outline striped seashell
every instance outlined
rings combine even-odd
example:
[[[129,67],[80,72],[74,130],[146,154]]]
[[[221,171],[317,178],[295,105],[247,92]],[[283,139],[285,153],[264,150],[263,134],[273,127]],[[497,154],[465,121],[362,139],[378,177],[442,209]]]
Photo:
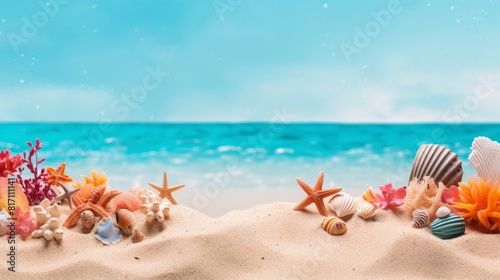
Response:
[[[476,137],[473,142],[471,147],[472,151],[468,158],[471,164],[476,171],[478,176],[485,181],[490,180],[494,182],[500,179],[500,144],[485,137]]]
[[[363,199],[368,202],[374,202],[376,199],[376,194],[373,188],[373,187],[369,186],[364,192],[362,196]]]
[[[344,193],[341,192],[333,196],[329,202],[329,205],[331,209],[335,212],[337,217],[344,217],[352,214],[356,212],[357,208],[357,205],[354,199],[351,195]]]
[[[126,209],[122,209],[120,210],[119,210],[115,213],[116,217],[116,221],[118,226],[123,232],[125,234],[131,234],[136,221],[135,215],[133,213]]]
[[[132,242],[135,243],[141,242],[144,238],[144,235],[139,229],[135,228],[132,233]]]
[[[121,209],[126,209],[132,212],[134,212],[140,209],[141,201],[135,194],[128,192],[124,192],[115,197],[107,204],[106,209],[109,212],[114,212]]]
[[[416,228],[420,228],[424,227],[429,224],[430,218],[427,212],[427,211],[419,209],[415,209],[412,214],[413,218],[413,227]]]
[[[95,221],[95,216],[93,212],[89,210],[86,210],[81,213],[80,218],[82,226],[86,229],[91,229],[94,227]]]
[[[321,225],[322,228],[327,232],[332,235],[340,235],[344,234],[347,230],[347,227],[344,221],[337,217],[333,216],[334,217],[328,217],[324,219]]]
[[[448,239],[460,236],[465,233],[465,220],[461,217],[455,214],[449,214],[448,216],[441,218],[436,218],[430,227],[432,234],[442,239]]]
[[[436,217],[441,218],[448,216],[451,212],[451,210],[447,207],[445,206],[443,206],[439,208],[436,213]]]
[[[436,183],[442,182],[447,187],[458,184],[462,179],[463,174],[462,163],[456,154],[447,148],[446,147],[434,144],[424,144],[419,149],[415,157],[410,174],[409,181],[410,182],[415,178],[422,181],[426,175],[433,178]]]
[[[361,218],[365,220],[369,219],[375,216],[376,212],[376,206],[371,203],[367,202],[363,202],[359,208],[358,209],[357,215]]]

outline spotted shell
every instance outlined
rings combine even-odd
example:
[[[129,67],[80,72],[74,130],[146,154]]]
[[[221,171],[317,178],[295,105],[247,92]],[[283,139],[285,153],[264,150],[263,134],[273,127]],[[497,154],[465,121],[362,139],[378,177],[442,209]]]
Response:
[[[460,236],[465,233],[465,220],[461,217],[455,214],[450,214],[446,216],[441,218],[436,218],[430,227],[432,234],[442,239],[448,239]]]
[[[329,202],[329,205],[331,209],[335,212],[337,217],[344,217],[352,214],[356,212],[357,208],[357,205],[354,199],[351,195],[344,193],[339,193],[335,195],[334,195]]]
[[[144,234],[137,228],[135,228],[132,232],[132,242],[135,243],[141,242],[144,238]]]
[[[436,217],[441,218],[448,216],[451,212],[451,210],[447,207],[443,206],[439,208],[436,213]]]
[[[374,202],[376,199],[376,194],[373,188],[373,187],[369,186],[364,192],[362,196],[363,199],[368,202]]]
[[[347,227],[344,221],[337,217],[333,216],[334,217],[328,217],[324,219],[321,225],[322,228],[327,232],[332,235],[340,235],[344,234],[347,230]]]
[[[416,228],[420,228],[424,227],[429,224],[430,218],[428,214],[425,210],[417,209],[415,210],[414,210],[412,214],[413,218],[413,227]]]
[[[119,210],[115,213],[116,217],[116,221],[119,228],[126,234],[131,234],[136,221],[135,215],[130,211],[126,209],[123,209]]]
[[[365,220],[369,219],[375,216],[376,212],[376,207],[371,203],[367,202],[363,202],[358,209],[358,211],[357,213],[359,217]]]
[[[87,229],[91,229],[94,227],[95,221],[95,216],[93,212],[89,210],[86,210],[81,213],[80,218],[82,226]]]

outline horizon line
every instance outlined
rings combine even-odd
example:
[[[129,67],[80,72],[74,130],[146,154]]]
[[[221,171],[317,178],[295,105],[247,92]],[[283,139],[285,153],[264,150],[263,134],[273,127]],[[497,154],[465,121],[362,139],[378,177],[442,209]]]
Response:
[[[470,122],[452,123],[454,122],[350,122],[328,121],[295,121],[291,122],[274,122],[272,123],[294,124],[299,124],[303,125],[310,124],[327,124],[350,125],[475,125],[482,125],[486,124],[491,125],[500,124],[500,121]],[[203,125],[224,124],[267,124],[272,122],[269,121],[209,121],[211,122],[203,121],[177,121],[173,122],[171,121],[131,121],[123,122],[119,121],[117,122],[111,122],[111,124],[123,125],[132,124],[173,124],[196,125],[205,124]],[[96,121],[0,121],[0,124],[10,125],[11,124],[28,124],[32,125],[43,124],[59,124],[63,125],[78,124],[99,124],[102,122]]]

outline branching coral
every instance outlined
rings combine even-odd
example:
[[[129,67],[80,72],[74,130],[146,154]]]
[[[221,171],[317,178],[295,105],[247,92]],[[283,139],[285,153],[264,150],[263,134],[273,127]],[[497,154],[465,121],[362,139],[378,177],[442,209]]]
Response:
[[[406,190],[407,194],[405,200],[405,206],[409,214],[413,213],[413,211],[417,209],[424,210],[427,212],[430,218],[430,221],[433,221],[436,217],[436,212],[438,208],[445,205],[442,199],[442,195],[446,188],[443,183],[436,184],[434,180],[428,176],[424,176],[423,180],[413,179],[409,184]]]
[[[28,199],[30,206],[34,205],[38,205],[43,199],[48,198],[49,200],[53,199],[54,195],[53,191],[51,189],[51,184],[46,181],[48,174],[45,169],[39,169],[39,166],[46,158],[38,159],[38,151],[42,148],[42,144],[40,140],[36,138],[36,143],[34,147],[31,142],[27,142],[27,144],[31,149],[27,156],[25,151],[23,154],[22,164],[26,164],[27,169],[33,174],[33,178],[27,179],[23,179],[22,174],[25,168],[21,165],[18,169],[17,181],[21,186],[23,191],[26,195]]]
[[[489,231],[500,231],[500,184],[497,180],[493,183],[489,180],[485,181],[476,177],[474,179],[468,178],[468,184],[463,183],[459,183],[459,188],[460,200],[454,203],[453,207],[458,210],[458,213],[469,222],[478,221]]]
[[[384,186],[379,187],[382,193],[383,194],[376,194],[376,198],[375,203],[379,209],[386,210],[392,208],[401,206],[404,203],[404,199],[406,195],[405,187],[401,187],[397,189],[393,189],[391,183],[388,183]]]
[[[20,155],[15,155],[11,157],[10,155],[10,151],[9,150],[5,150],[0,152],[0,177],[6,177],[9,175],[13,174],[22,163],[22,159],[21,159]]]

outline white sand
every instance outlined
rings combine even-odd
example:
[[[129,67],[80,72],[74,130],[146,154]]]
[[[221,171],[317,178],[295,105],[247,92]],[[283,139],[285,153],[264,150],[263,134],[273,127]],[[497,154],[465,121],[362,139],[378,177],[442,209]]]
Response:
[[[140,278],[161,279],[355,279],[363,278],[384,279],[500,279],[500,235],[482,234],[468,228],[465,235],[451,240],[442,240],[432,235],[429,229],[413,229],[409,218],[400,212],[380,211],[374,221],[365,221],[356,216],[347,221],[348,231],[343,236],[331,236],[319,227],[323,219],[311,205],[307,211],[291,211],[295,203],[272,203],[241,211],[233,211],[219,218],[212,218],[185,206],[172,206],[171,218],[164,223],[163,230],[158,226],[149,227],[145,222],[145,215],[137,211],[138,227],[147,234],[143,242],[133,244],[129,236],[116,245],[104,246],[91,234],[79,234],[79,227],[66,231],[61,245],[54,241],[47,242],[43,239],[19,241],[17,248],[17,273],[8,272],[4,261],[0,271],[0,279],[136,279]],[[2,247],[7,248],[6,239],[2,238]]]

